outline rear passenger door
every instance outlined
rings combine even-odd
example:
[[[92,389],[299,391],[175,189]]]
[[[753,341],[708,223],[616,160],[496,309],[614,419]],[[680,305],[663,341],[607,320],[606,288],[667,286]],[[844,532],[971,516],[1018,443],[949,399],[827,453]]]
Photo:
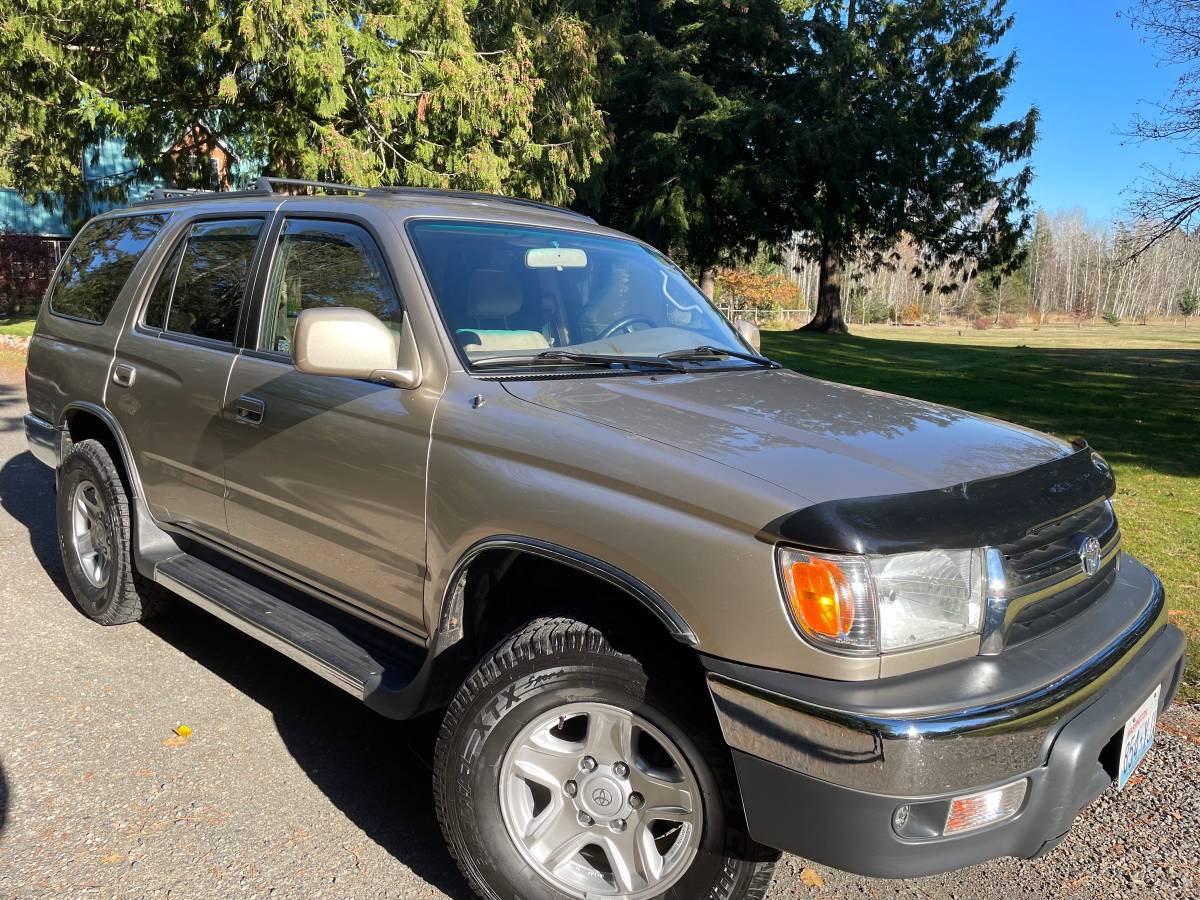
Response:
[[[422,624],[425,471],[433,404],[420,394],[377,382],[303,374],[292,368],[291,341],[296,319],[302,310],[323,307],[355,307],[368,310],[399,334],[405,324],[405,311],[379,235],[395,228],[387,217],[334,219],[296,213],[283,216],[263,283],[261,308],[230,378],[227,403],[226,480],[230,537],[243,552],[341,599],[417,631]]]
[[[265,216],[225,217],[191,221],[161,266],[132,327],[126,328],[116,350],[108,403],[130,442],[149,506],[154,516],[224,540],[227,534],[221,417],[228,378],[235,358],[240,314],[260,238],[265,230]]]

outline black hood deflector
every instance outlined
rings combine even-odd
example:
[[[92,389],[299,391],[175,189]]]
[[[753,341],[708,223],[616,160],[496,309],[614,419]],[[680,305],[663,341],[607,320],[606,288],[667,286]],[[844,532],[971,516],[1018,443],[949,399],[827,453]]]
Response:
[[[825,501],[776,519],[763,528],[758,537],[771,543],[781,541],[815,549],[868,554],[896,553],[932,549],[960,549],[1008,544],[1043,526],[1115,493],[1115,477],[1107,463],[1081,440],[1073,453],[1015,473],[965,482],[947,488],[899,494]]]

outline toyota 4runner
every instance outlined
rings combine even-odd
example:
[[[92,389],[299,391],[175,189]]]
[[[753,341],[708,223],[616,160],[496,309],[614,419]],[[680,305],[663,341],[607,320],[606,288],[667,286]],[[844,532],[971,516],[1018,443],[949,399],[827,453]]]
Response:
[[[728,323],[674,264],[652,247],[569,211],[504,197],[412,188],[361,189],[263,178],[252,190],[219,194],[166,193],[90,221],[64,255],[39,316],[28,359],[28,444],[56,472],[58,529],[67,579],[80,610],[102,624],[132,623],[180,596],[276,649],[390,718],[444,710],[433,775],[440,826],[466,878],[483,898],[760,898],[780,849],[852,872],[899,877],[946,871],[1000,855],[1035,857],[1063,838],[1077,813],[1136,767],[1182,677],[1184,637],[1167,619],[1160,580],[1121,549],[1111,469],[1091,448],[949,408],[802,377],[760,355],[754,326]]]

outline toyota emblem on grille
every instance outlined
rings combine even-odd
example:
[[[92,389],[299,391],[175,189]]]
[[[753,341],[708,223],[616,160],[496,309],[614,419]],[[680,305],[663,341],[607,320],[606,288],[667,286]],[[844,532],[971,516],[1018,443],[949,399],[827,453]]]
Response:
[[[595,804],[599,807],[608,807],[612,802],[612,796],[609,791],[602,787],[596,789],[592,794],[592,798]]]
[[[1080,545],[1078,552],[1083,573],[1089,577],[1095,575],[1101,567],[1101,545],[1096,537],[1087,537]]]

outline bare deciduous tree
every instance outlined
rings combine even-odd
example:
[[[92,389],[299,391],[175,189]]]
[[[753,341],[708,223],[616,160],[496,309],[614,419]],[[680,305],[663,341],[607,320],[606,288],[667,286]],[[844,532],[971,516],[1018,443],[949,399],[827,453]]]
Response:
[[[1184,67],[1177,85],[1167,98],[1156,104],[1154,114],[1135,116],[1128,135],[1140,140],[1179,142],[1192,151],[1200,150],[1200,3],[1195,0],[1143,0],[1127,14],[1133,26],[1147,32],[1157,46],[1162,64]],[[1141,240],[1129,249],[1131,258],[1142,254],[1170,234],[1180,230],[1191,230],[1200,220],[1200,173],[1150,167],[1132,190],[1131,211],[1135,219],[1151,224],[1140,234]]]
[[[1170,232],[1151,242],[1157,226],[1151,223],[1118,223],[1104,225],[1088,221],[1081,210],[1039,215],[1026,249],[1023,268],[999,281],[973,267],[929,266],[918,243],[906,237],[882,257],[867,255],[843,260],[845,319],[851,323],[924,321],[939,324],[949,317],[968,318],[989,314],[997,323],[1006,312],[1041,322],[1048,314],[1092,323],[1109,314],[1128,322],[1143,322],[1153,317],[1185,316],[1189,290],[1200,297],[1200,233]],[[783,270],[791,275],[810,306],[817,292],[817,266],[794,247],[782,251]],[[1140,246],[1144,251],[1131,258]]]

